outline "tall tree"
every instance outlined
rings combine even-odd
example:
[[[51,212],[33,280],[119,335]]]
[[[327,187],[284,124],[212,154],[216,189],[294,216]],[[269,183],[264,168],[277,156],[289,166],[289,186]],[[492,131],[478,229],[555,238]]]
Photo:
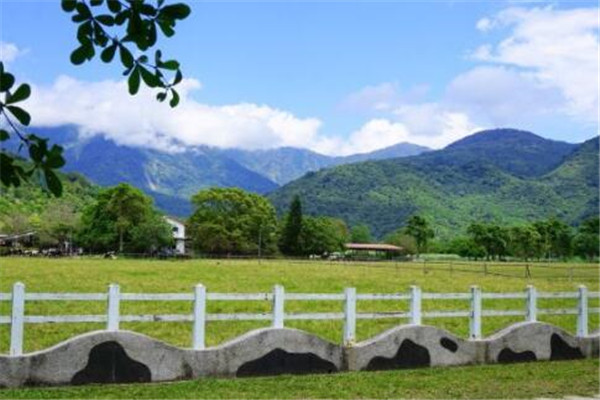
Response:
[[[192,197],[192,203],[196,209],[188,221],[188,229],[195,248],[203,253],[234,254],[256,254],[260,249],[261,253],[274,253],[276,249],[276,237],[277,223],[275,211],[270,202],[262,196],[236,188],[213,188],[202,190]]]
[[[285,218],[280,239],[280,250],[287,255],[300,255],[302,252],[301,246],[299,241],[303,223],[302,207],[300,198],[297,194],[293,199],[290,205],[289,211]]]
[[[108,251],[117,248],[122,253],[125,249],[132,250],[136,246],[132,241],[134,232],[138,227],[151,221],[156,224],[167,226],[165,220],[153,218],[156,214],[152,199],[138,189],[123,183],[114,187],[108,188],[99,193],[95,202],[84,211],[82,218],[82,229],[80,235],[80,241],[85,247],[95,251]],[[154,240],[152,234],[142,239],[137,234],[138,240],[145,240],[149,241]]]
[[[434,232],[425,218],[418,215],[412,215],[409,219],[405,228],[405,233],[414,238],[416,243],[417,251],[417,256],[419,256],[422,252],[426,250],[428,241],[434,237]]]

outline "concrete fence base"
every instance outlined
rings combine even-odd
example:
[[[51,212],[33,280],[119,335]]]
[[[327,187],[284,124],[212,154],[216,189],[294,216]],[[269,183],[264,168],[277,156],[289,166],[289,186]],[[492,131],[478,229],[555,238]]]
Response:
[[[175,347],[143,335],[127,331],[97,331],[75,337],[45,350],[20,356],[0,356],[0,387],[15,387],[37,385],[66,385],[71,384],[153,382],[193,379],[212,376],[227,377],[242,377],[287,374],[332,373],[346,371],[394,369],[475,364],[575,359],[598,356],[600,334],[583,337],[575,337],[555,326],[536,322],[526,322],[513,325],[485,339],[479,340],[464,340],[436,327],[417,325],[404,325],[393,328],[375,337],[348,347],[337,345],[302,331],[285,328],[270,328],[255,330],[224,344],[202,350],[194,350]]]

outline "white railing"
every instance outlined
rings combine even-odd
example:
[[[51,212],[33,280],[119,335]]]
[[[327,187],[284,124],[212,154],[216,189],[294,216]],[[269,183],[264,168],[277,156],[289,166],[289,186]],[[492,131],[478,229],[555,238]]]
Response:
[[[0,301],[12,301],[11,316],[0,316],[0,324],[10,324],[10,356],[18,356],[23,352],[24,323],[74,323],[85,322],[106,323],[106,329],[110,331],[119,330],[119,322],[192,322],[192,349],[205,349],[205,330],[207,321],[251,321],[270,320],[273,327],[283,329],[285,321],[298,320],[344,320],[343,341],[345,346],[354,343],[356,335],[356,320],[361,319],[408,319],[410,324],[420,325],[423,318],[469,318],[469,339],[481,339],[482,317],[521,316],[527,321],[535,322],[538,315],[577,315],[577,336],[588,336],[588,313],[600,313],[600,308],[588,308],[588,298],[600,298],[600,292],[589,292],[585,286],[580,286],[577,292],[538,292],[531,284],[524,292],[504,293],[484,293],[478,286],[472,286],[469,293],[423,293],[419,287],[411,286],[409,292],[388,294],[358,294],[355,288],[346,288],[343,293],[312,294],[308,293],[285,293],[284,286],[276,285],[271,293],[209,293],[203,285],[197,285],[192,293],[121,293],[118,284],[109,285],[107,293],[26,293],[24,284],[19,282],[13,285],[12,293],[0,293]],[[25,301],[107,301],[106,315],[25,315]],[[120,315],[120,301],[185,301],[194,303],[190,314],[164,314]],[[207,301],[269,301],[273,304],[271,312],[259,313],[206,313]],[[341,301],[344,305],[342,312],[285,313],[285,300],[298,301]],[[377,312],[357,312],[357,301],[393,300],[410,302],[408,311]],[[422,300],[465,300],[471,304],[469,310],[452,310],[422,311]],[[482,299],[525,299],[525,308],[517,310],[483,310]],[[577,299],[577,307],[541,309],[537,307],[537,299]]]

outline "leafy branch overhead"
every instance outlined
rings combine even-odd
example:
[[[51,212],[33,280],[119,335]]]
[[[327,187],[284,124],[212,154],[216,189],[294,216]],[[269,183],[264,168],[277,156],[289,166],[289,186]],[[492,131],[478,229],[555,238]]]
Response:
[[[173,59],[163,59],[162,52],[158,49],[154,51],[152,63],[145,52],[154,47],[157,41],[159,30],[166,37],[174,36],[176,23],[188,17],[191,11],[188,5],[180,3],[165,5],[165,0],[61,0],[62,10],[72,15],[72,21],[78,25],[77,38],[79,45],[71,54],[70,61],[77,66],[93,59],[98,52],[102,61],[111,64],[118,50],[120,62],[125,69],[123,75],[128,77],[128,87],[130,95],[135,95],[139,90],[141,82],[151,88],[160,89],[156,96],[157,100],[162,102],[170,97],[169,103],[172,108],[179,104],[180,97],[174,87],[181,82],[183,77],[179,62]],[[19,149],[27,147],[31,164],[21,163],[16,156],[0,148],[0,181],[2,185],[18,187],[23,182],[35,176],[44,190],[56,196],[62,196],[62,184],[54,170],[62,167],[65,163],[62,147],[55,145],[49,146],[48,140],[23,131],[31,122],[30,114],[21,106],[16,104],[25,100],[31,95],[31,87],[25,83],[15,87],[15,77],[4,69],[4,64],[0,63],[0,144],[9,140],[12,134],[20,143]],[[136,59],[133,54],[142,52]]]
[[[28,179],[36,173],[40,183],[44,189],[58,196],[62,195],[62,184],[53,169],[61,168],[65,163],[62,153],[62,147],[55,145],[48,147],[48,139],[44,139],[32,134],[24,134],[20,126],[29,126],[31,118],[28,112],[20,106],[14,105],[28,99],[32,91],[27,83],[21,84],[15,88],[15,77],[4,69],[4,65],[0,61],[0,93],[2,97],[0,101],[0,116],[3,116],[7,124],[21,140],[21,146],[27,146],[32,163],[28,168],[12,156],[4,152],[0,152],[0,180],[4,186],[19,186],[21,182]],[[6,141],[11,137],[7,129],[0,129],[0,142]]]
[[[150,57],[144,53],[136,58],[132,55],[135,50],[145,52],[156,44],[159,30],[166,38],[174,35],[177,21],[187,18],[192,10],[184,3],[165,5],[163,0],[157,0],[155,6],[144,0],[68,0],[62,0],[62,9],[66,12],[72,14],[72,21],[78,24],[77,37],[79,45],[71,54],[71,62],[76,65],[92,60],[99,51],[102,62],[111,63],[118,51],[121,64],[125,68],[123,75],[128,77],[128,86],[130,94],[135,95],[138,91],[142,81],[149,87],[162,89],[156,96],[157,100],[164,101],[170,95],[170,106],[175,107],[179,102],[179,96],[174,87],[183,80],[179,62],[173,59],[163,60],[161,50],[155,50],[152,63]],[[171,75],[169,80],[167,74]]]

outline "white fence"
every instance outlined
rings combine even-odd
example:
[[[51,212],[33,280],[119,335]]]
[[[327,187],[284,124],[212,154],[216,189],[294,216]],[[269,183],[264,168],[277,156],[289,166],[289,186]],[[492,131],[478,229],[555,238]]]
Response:
[[[192,293],[121,293],[119,285],[110,284],[107,293],[26,293],[24,283],[14,283],[12,293],[0,293],[0,301],[12,301],[11,316],[0,316],[0,324],[10,324],[10,356],[22,355],[24,323],[74,323],[85,322],[106,323],[106,330],[118,331],[120,322],[153,322],[157,321],[192,322],[192,348],[199,350],[205,348],[205,321],[258,320],[270,320],[274,328],[283,328],[285,320],[344,320],[343,345],[350,345],[355,341],[356,323],[357,319],[383,319],[387,318],[408,319],[409,323],[419,325],[423,318],[469,318],[469,338],[481,339],[482,317],[521,316],[527,321],[536,321],[538,315],[577,315],[577,336],[588,336],[588,313],[600,313],[600,308],[588,308],[588,298],[600,298],[600,292],[589,292],[585,286],[580,286],[577,292],[538,292],[534,286],[528,286],[524,292],[504,293],[484,293],[478,286],[472,286],[469,293],[423,293],[419,287],[412,285],[409,292],[388,294],[358,294],[355,288],[346,288],[343,293],[312,294],[302,293],[285,293],[284,286],[276,285],[271,293],[208,293],[203,285],[197,285]],[[105,315],[25,315],[25,301],[107,301],[107,310]],[[164,314],[120,315],[120,301],[193,301],[192,314]],[[207,301],[271,301],[273,311],[266,313],[223,313],[207,314],[206,309]],[[295,313],[285,313],[285,300],[302,301],[337,301],[344,303],[343,312]],[[358,301],[368,301],[387,300],[409,301],[409,311],[377,312],[361,313],[356,310]],[[460,300],[469,301],[471,309],[456,311],[449,310],[431,311],[422,311],[422,300]],[[521,299],[525,301],[525,308],[516,310],[483,310],[482,299]],[[577,299],[577,307],[541,309],[537,307],[537,299]]]

